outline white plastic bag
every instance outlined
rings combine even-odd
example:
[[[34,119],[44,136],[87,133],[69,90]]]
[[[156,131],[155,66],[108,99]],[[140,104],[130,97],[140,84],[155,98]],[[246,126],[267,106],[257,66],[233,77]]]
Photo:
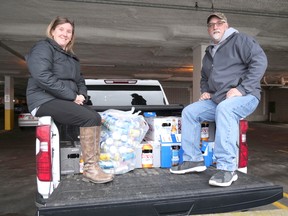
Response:
[[[139,112],[133,114],[134,110],[135,109],[131,109],[131,111],[125,111],[110,109],[101,113],[102,121],[101,142],[101,146],[100,165],[103,170],[108,173],[121,174],[131,171],[135,168],[135,147],[141,143],[149,127],[145,120],[143,116],[139,115]]]

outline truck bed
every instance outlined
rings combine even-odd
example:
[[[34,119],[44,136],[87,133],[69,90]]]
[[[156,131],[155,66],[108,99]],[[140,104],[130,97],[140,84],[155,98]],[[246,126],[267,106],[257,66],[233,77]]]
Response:
[[[209,167],[205,172],[196,174],[176,175],[170,174],[168,169],[157,168],[147,169],[137,169],[125,174],[115,176],[114,181],[106,184],[95,184],[83,182],[81,175],[70,175],[62,176],[61,183],[48,200],[46,200],[46,206],[39,207],[38,211],[39,215],[45,215],[61,216],[66,215],[73,216],[86,215],[84,216],[95,215],[126,215],[182,215],[212,213],[242,210],[269,204],[282,198],[283,194],[283,187],[262,180],[254,176],[238,173],[239,179],[229,187],[217,187],[209,186],[208,182],[210,178],[217,170],[213,167]]]
[[[153,112],[158,116],[181,116],[181,113],[184,107],[183,105],[177,104],[170,104],[168,105],[145,105],[117,106],[113,106],[113,110],[114,109],[125,111],[130,111],[132,108],[132,106],[135,110],[135,112],[140,111],[142,115],[145,112]],[[107,106],[92,106],[90,107],[98,112],[102,112],[106,110],[111,109],[111,107]]]

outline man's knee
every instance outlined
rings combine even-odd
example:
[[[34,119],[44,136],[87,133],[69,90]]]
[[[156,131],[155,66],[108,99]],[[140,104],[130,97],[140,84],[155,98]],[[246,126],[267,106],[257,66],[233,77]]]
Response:
[[[182,117],[185,117],[183,118],[187,117],[192,118],[192,119],[196,117],[197,114],[196,113],[198,112],[193,105],[194,104],[191,104],[187,106],[182,110]]]
[[[182,111],[182,116],[190,116],[191,110],[191,105],[189,105],[185,107]]]
[[[228,104],[224,101],[218,104],[216,109],[216,113],[227,113],[232,111],[232,109],[231,105]]]

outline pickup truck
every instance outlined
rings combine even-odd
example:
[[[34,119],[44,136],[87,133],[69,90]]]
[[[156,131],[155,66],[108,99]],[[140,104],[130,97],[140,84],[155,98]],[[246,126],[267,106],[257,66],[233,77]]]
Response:
[[[66,155],[61,155],[62,150],[68,143],[73,146],[79,146],[79,129],[74,127],[56,124],[50,116],[39,118],[39,122],[36,128],[36,148],[37,192],[36,199],[37,215],[41,216],[86,215],[174,215],[185,215],[237,211],[245,210],[263,205],[269,204],[282,198],[283,194],[283,186],[276,185],[251,175],[247,174],[248,150],[246,139],[248,124],[246,120],[241,120],[239,128],[239,167],[238,180],[229,187],[224,188],[209,186],[208,180],[216,171],[216,167],[210,166],[204,173],[184,175],[172,175],[167,168],[156,167],[152,168],[138,168],[126,173],[117,175],[112,182],[105,184],[93,184],[82,181],[81,173],[63,173],[61,162]],[[153,80],[86,80],[91,107],[99,112],[112,108],[127,111],[134,107],[135,111],[148,112],[154,112],[158,116],[180,116],[183,105],[170,105],[159,81]],[[140,106],[132,102],[132,94],[142,95]],[[79,162],[79,152],[69,154],[70,159]]]

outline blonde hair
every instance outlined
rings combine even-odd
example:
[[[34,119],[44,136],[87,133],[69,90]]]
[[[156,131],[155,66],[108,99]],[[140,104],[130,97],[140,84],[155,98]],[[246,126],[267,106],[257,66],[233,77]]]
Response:
[[[64,49],[68,52],[74,53],[73,50],[74,43],[75,39],[74,32],[75,27],[74,26],[74,22],[65,17],[63,17],[57,16],[56,18],[52,20],[50,24],[48,26],[46,30],[46,34],[48,38],[53,39],[53,37],[52,33],[56,28],[59,25],[67,23],[71,24],[72,28],[72,36],[71,40]]]

